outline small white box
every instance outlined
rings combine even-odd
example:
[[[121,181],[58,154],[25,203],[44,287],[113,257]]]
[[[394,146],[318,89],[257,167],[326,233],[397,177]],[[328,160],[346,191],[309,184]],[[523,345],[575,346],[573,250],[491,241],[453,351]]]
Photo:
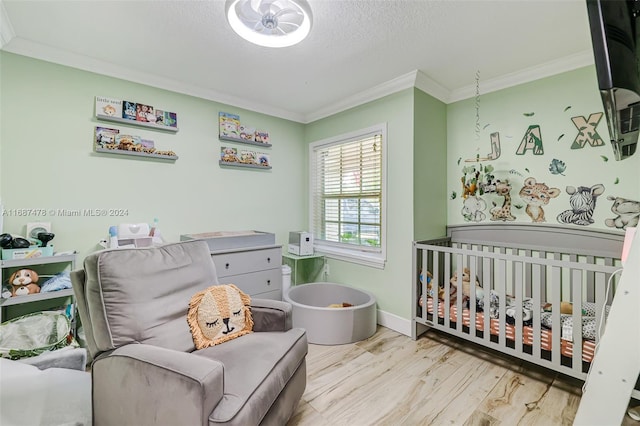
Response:
[[[289,237],[288,252],[296,255],[303,256],[312,255],[314,254],[313,247],[313,236],[310,232],[297,231],[293,231],[289,233]]]

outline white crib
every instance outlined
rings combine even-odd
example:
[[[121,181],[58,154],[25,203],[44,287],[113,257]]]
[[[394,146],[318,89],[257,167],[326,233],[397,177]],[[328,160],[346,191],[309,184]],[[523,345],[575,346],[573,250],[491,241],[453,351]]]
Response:
[[[529,362],[584,380],[595,351],[618,281],[624,233],[599,230],[571,228],[554,225],[526,224],[488,224],[449,226],[447,236],[439,239],[414,242],[413,271],[414,275],[412,337],[416,339],[431,327]],[[471,281],[468,299],[461,294],[463,269],[467,267]],[[563,302],[570,302],[574,312],[565,316],[557,308]],[[456,271],[458,277],[454,284],[449,281]],[[551,303],[550,312],[545,311],[542,307]],[[474,276],[478,285],[474,292]]]

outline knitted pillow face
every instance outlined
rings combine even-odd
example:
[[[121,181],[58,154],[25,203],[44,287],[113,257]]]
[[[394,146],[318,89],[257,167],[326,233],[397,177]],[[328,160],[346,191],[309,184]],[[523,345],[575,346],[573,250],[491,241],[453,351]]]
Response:
[[[212,286],[195,294],[191,299],[187,318],[196,348],[200,349],[216,345],[252,332],[253,324],[250,308],[250,297],[232,284]]]

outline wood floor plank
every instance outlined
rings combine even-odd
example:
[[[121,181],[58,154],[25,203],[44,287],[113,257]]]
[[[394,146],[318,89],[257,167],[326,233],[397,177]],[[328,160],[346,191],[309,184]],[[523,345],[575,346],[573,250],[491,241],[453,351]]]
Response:
[[[472,344],[443,333],[430,331],[415,341],[408,337],[380,326],[371,338],[354,344],[330,346],[310,345],[307,360],[308,381],[306,389],[299,407],[287,426],[450,425],[568,425],[572,423],[580,400],[582,382]]]

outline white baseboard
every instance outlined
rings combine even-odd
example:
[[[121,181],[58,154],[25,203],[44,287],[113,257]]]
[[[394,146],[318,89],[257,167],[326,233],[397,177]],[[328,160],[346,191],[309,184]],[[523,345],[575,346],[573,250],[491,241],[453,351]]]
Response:
[[[380,325],[388,328],[405,335],[411,337],[411,321],[407,319],[398,316],[381,310],[377,310],[377,323]]]

